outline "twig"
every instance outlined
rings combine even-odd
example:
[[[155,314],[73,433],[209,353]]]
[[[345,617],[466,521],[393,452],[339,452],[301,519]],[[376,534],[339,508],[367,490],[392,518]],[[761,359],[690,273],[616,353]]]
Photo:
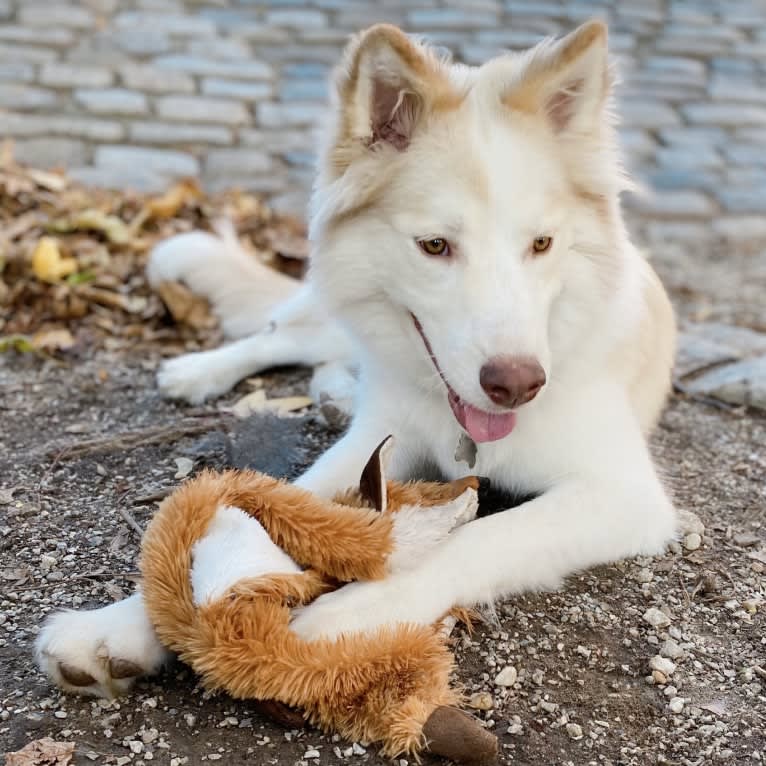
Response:
[[[156,426],[138,430],[125,432],[115,435],[79,441],[64,448],[58,447],[47,450],[46,455],[59,461],[68,460],[94,454],[128,449],[139,446],[158,444],[177,440],[183,437],[208,432],[222,426],[222,419],[220,415],[204,418],[192,418],[164,426]]]
[[[139,496],[135,498],[131,501],[131,505],[135,506],[140,505],[146,505],[154,502],[158,502],[166,498],[174,489],[170,487],[161,488],[145,495]]]
[[[52,473],[55,468],[65,455],[67,448],[65,448],[58,451],[53,457],[53,459],[40,478],[36,488],[37,502],[37,508],[38,512],[42,510],[42,504],[43,486]]]
[[[52,588],[64,586],[66,583],[77,580],[99,580],[100,578],[111,577],[136,580],[140,578],[140,572],[126,572],[122,573],[114,572],[105,572],[101,573],[96,572],[94,573],[68,575],[65,580],[49,583],[43,583],[20,587],[7,587],[8,592],[20,592],[34,590],[47,590]]]
[[[144,531],[142,528],[126,508],[119,506],[117,508],[118,512],[126,522],[130,526],[140,539],[143,537]]]

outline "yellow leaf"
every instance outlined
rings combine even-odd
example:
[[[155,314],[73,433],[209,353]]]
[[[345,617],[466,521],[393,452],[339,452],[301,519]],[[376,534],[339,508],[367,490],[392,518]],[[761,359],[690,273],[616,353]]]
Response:
[[[147,203],[148,212],[153,218],[165,219],[175,217],[184,205],[197,201],[203,196],[198,183],[192,179],[186,179],[177,183],[160,196],[150,199]]]
[[[75,342],[73,337],[69,330],[64,328],[54,329],[40,331],[33,336],[31,340],[32,345],[35,349],[49,351],[66,350],[72,347]]]
[[[75,258],[62,257],[57,239],[50,237],[41,237],[32,253],[32,267],[34,275],[41,281],[54,283],[75,272],[78,266]]]
[[[133,236],[131,229],[122,219],[117,216],[107,214],[95,208],[91,208],[76,213],[70,217],[58,219],[50,224],[50,230],[61,233],[68,233],[74,231],[97,231],[103,233],[109,241],[115,244],[126,244],[130,242]]]
[[[230,410],[236,417],[245,418],[252,414],[259,412],[271,412],[277,414],[285,414],[306,408],[313,404],[313,400],[309,397],[303,396],[296,396],[267,399],[264,389],[259,389],[237,400]]]

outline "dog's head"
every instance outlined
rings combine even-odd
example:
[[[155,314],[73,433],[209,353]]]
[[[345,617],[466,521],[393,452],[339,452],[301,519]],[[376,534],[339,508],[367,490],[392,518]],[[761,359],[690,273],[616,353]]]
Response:
[[[312,209],[313,278],[331,307],[346,318],[376,359],[397,370],[388,373],[447,398],[458,421],[477,442],[502,438],[514,427],[516,410],[532,401],[550,381],[558,348],[577,341],[593,308],[609,290],[619,257],[610,252],[623,235],[617,198],[624,181],[617,162],[609,110],[610,79],[605,26],[594,21],[559,41],[545,41],[527,53],[503,55],[476,69],[449,63],[393,26],[377,25],[353,40],[337,77],[335,124],[324,150]]]

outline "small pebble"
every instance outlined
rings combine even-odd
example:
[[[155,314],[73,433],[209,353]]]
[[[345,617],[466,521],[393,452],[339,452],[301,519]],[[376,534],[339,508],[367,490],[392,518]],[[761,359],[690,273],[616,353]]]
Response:
[[[663,675],[668,676],[672,675],[676,668],[676,664],[667,658],[659,655],[656,655],[650,659],[649,664],[651,669],[661,672]]]
[[[307,750],[302,757],[306,760],[319,759],[320,757],[320,752],[314,748]]]
[[[513,666],[506,666],[495,678],[494,683],[499,686],[506,687],[511,687],[516,683],[518,674],[516,668]]]
[[[651,607],[643,614],[643,619],[649,624],[656,628],[666,627],[666,626],[670,625],[671,620],[665,612],[655,607]]]
[[[683,711],[684,707],[684,702],[683,698],[679,697],[673,697],[668,704],[669,710],[675,714],[679,714]]]
[[[682,657],[684,653],[678,643],[672,639],[666,639],[663,643],[660,649],[660,654],[664,657],[674,660]]]
[[[480,692],[472,695],[468,702],[468,706],[474,709],[486,711],[494,708],[494,701],[491,695],[487,692]]]
[[[693,551],[699,549],[702,543],[702,538],[698,533],[694,532],[685,536],[683,540],[683,546],[688,550]]]
[[[573,723],[567,723],[565,728],[567,734],[571,739],[576,740],[581,739],[583,735],[582,728],[579,724]]]
[[[678,527],[682,534],[687,535],[694,533],[702,537],[705,532],[705,527],[698,515],[685,509],[678,510]]]

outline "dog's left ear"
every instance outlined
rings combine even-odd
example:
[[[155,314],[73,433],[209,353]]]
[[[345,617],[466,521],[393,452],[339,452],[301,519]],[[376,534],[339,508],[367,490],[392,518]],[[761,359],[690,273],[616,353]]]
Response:
[[[606,24],[593,20],[581,26],[558,42],[542,44],[531,51],[529,58],[516,80],[507,87],[502,97],[503,102],[512,109],[526,113],[546,115],[555,133],[569,132],[578,133],[593,130],[602,118],[611,84],[608,61]]]

